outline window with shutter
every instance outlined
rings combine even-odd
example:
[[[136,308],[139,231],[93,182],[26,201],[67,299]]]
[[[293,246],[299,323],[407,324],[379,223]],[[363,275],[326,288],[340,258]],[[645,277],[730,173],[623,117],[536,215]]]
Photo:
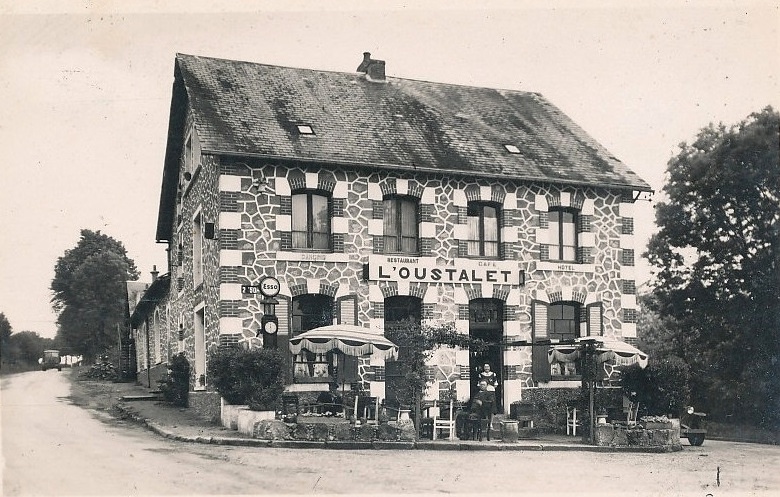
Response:
[[[532,326],[533,330],[532,363],[532,375],[535,382],[549,382],[551,378],[551,372],[548,360],[549,344],[537,344],[537,342],[547,340],[548,336],[547,330],[548,320],[547,304],[540,301],[534,301],[532,304]]]

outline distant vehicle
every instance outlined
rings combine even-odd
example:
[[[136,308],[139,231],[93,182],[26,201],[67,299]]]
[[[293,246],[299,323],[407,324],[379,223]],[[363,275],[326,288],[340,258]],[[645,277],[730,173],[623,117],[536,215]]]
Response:
[[[43,359],[41,365],[42,370],[44,371],[55,368],[59,371],[61,371],[62,367],[59,350],[44,350],[43,355]]]
[[[700,412],[696,412],[692,406],[688,406],[683,414],[681,418],[680,431],[680,438],[687,438],[689,442],[692,446],[701,446],[704,442],[707,431],[704,427],[704,419],[707,414]]]

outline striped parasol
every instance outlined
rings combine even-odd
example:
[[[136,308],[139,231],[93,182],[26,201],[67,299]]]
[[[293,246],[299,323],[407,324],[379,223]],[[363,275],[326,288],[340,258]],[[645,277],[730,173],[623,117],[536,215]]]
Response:
[[[290,339],[289,344],[290,351],[295,354],[299,354],[304,349],[316,354],[337,350],[347,355],[354,356],[361,356],[370,354],[377,355],[385,359],[396,358],[398,353],[398,346],[379,333],[373,332],[370,329],[352,325],[337,324],[320,327],[302,333]]]

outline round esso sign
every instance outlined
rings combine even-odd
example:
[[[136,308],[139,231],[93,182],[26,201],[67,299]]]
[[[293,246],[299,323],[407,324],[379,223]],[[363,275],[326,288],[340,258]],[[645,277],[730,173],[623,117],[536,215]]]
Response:
[[[272,277],[265,277],[260,283],[260,291],[264,296],[269,297],[274,297],[279,294],[280,290],[280,282],[276,278]]]

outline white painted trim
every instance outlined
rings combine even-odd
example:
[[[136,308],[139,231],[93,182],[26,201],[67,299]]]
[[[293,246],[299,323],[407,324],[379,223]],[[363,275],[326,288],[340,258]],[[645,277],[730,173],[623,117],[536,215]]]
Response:
[[[219,192],[241,192],[241,183],[242,177],[233,175],[219,175]]]
[[[434,285],[428,285],[425,294],[422,299],[423,303],[429,304],[434,303],[434,304],[439,302],[438,287]]]
[[[457,207],[466,207],[468,202],[466,195],[464,191],[460,189],[453,189],[453,205]]]
[[[243,266],[242,255],[242,251],[238,250],[230,250],[224,249],[220,251],[220,267]]]
[[[456,240],[464,240],[468,239],[468,224],[454,224],[453,235]]]
[[[634,266],[621,265],[620,272],[620,278],[624,280],[635,280],[636,278],[635,273],[636,275],[636,267]]]
[[[561,207],[571,207],[571,202],[572,196],[570,192],[560,192],[560,203]]]
[[[592,232],[584,232],[579,234],[579,240],[578,240],[580,247],[588,248],[596,246],[596,234]]]
[[[369,284],[369,301],[373,303],[384,303],[384,297],[380,287],[378,284]]]
[[[518,241],[518,232],[517,227],[513,226],[508,226],[510,227],[505,227],[501,229],[501,238],[502,242],[509,243],[514,243]]]
[[[332,193],[333,198],[341,198],[345,199],[348,198],[349,183],[345,181],[337,180],[336,184]]]
[[[637,338],[637,328],[636,323],[622,323],[621,329],[622,337],[627,338]]]
[[[221,317],[219,320],[219,335],[226,335],[243,334],[243,326],[242,319],[238,317]]]
[[[396,180],[396,191],[398,195],[407,195],[408,193],[409,184],[408,179],[404,179],[400,178]]]
[[[305,175],[305,184],[306,188],[311,190],[317,188],[319,181],[319,177],[318,173],[306,172]]]
[[[220,292],[219,296],[220,300],[242,300],[243,296],[241,290],[241,284],[235,283],[221,283],[219,287]]]
[[[275,193],[280,196],[284,196],[287,197],[291,196],[291,188],[288,179],[285,177],[279,177],[275,179]]]
[[[219,212],[219,227],[222,229],[241,229],[241,213],[235,212]]]
[[[368,182],[368,192],[367,190],[369,200],[382,200],[383,196],[382,191],[378,183],[372,182]]]
[[[420,238],[436,238],[436,228],[437,224],[433,222],[420,222]]]
[[[384,227],[382,219],[368,219],[368,231],[369,235],[376,236],[382,236],[384,233]]]
[[[480,196],[480,200],[484,202],[487,202],[492,201],[492,187],[490,186],[480,186],[479,188]]]
[[[424,204],[436,204],[435,192],[433,188],[428,187],[424,187],[420,202]]]
[[[583,202],[582,208],[581,209],[580,214],[584,215],[593,216],[595,213],[595,204],[593,199],[586,198]]]
[[[542,195],[535,195],[534,207],[536,211],[545,212],[549,211],[549,205],[546,196]]]
[[[291,221],[292,215],[287,215],[280,214],[276,216],[276,229],[279,231],[286,232],[291,231]]]
[[[335,217],[331,219],[332,232],[338,234],[344,234],[348,233],[349,222],[347,218],[341,217]]]
[[[320,292],[321,284],[322,280],[318,278],[306,278],[307,288],[307,293],[312,294],[317,294]]]

